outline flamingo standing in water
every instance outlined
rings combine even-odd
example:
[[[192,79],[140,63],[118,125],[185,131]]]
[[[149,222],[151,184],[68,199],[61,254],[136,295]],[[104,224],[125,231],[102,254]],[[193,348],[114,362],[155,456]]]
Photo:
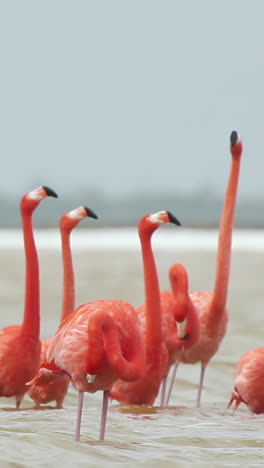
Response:
[[[233,391],[228,405],[228,409],[234,401],[235,406],[233,414],[240,404],[242,403],[246,404],[252,413],[256,414],[260,414],[264,413],[264,364],[263,366],[264,358],[264,347],[260,347],[249,351],[242,356],[238,362],[235,369],[235,382]]]
[[[79,207],[77,209],[64,213],[60,220],[60,229],[62,250],[63,270],[63,293],[62,302],[61,323],[75,309],[75,291],[74,272],[70,241],[71,231],[77,226],[80,221],[86,217],[97,219],[97,215],[90,209],[86,207]],[[65,397],[67,393],[70,381],[69,377],[65,374],[62,375],[54,374],[52,379],[47,385],[44,378],[44,385],[41,384],[41,371],[38,377],[27,383],[30,387],[28,393],[35,403],[36,408],[39,408],[41,404],[46,404],[56,400],[56,409],[61,408]],[[45,366],[50,338],[42,340],[41,351],[40,368]]]
[[[104,393],[99,440],[104,439],[109,391],[116,380],[133,381],[140,379],[146,370],[146,357],[151,352],[158,368],[156,372],[159,382],[153,381],[148,382],[155,387],[155,395],[158,390],[160,380],[162,374],[161,343],[161,329],[158,278],[151,246],[151,238],[153,233],[161,224],[169,222],[179,224],[176,218],[169,212],[164,211],[143,217],[139,223],[139,233],[142,249],[145,284],[145,289],[149,327],[146,334],[146,340],[151,341],[152,346],[145,350],[143,338],[137,314],[134,308],[124,301],[115,301],[103,300],[85,304],[79,307],[61,324],[51,342],[48,351],[49,368],[45,370],[47,378],[54,372],[67,372],[79,394],[78,412],[75,438],[78,442],[80,438],[80,428],[83,398],[83,392],[93,393],[101,389]]]
[[[48,187],[44,186],[36,189],[28,193],[22,197],[20,207],[22,219],[25,251],[26,269],[25,301],[24,306],[24,319],[22,325],[15,325],[6,327],[0,331],[0,396],[10,397],[13,396],[16,398],[16,408],[19,409],[22,399],[27,390],[26,382],[32,378],[39,368],[41,345],[39,338],[40,325],[39,284],[39,270],[38,257],[34,239],[32,221],[33,213],[41,201],[48,196],[57,197],[56,193]]]
[[[225,199],[221,220],[219,234],[215,284],[213,293],[207,292],[194,292],[190,294],[190,298],[200,317],[200,337],[197,343],[191,347],[179,353],[176,366],[175,366],[173,379],[175,378],[177,365],[181,362],[189,364],[201,363],[201,371],[200,380],[197,398],[197,406],[200,406],[202,390],[206,366],[217,351],[226,332],[228,317],[228,312],[226,308],[231,257],[232,238],[232,234],[234,222],[236,202],[242,151],[242,140],[236,131],[232,131],[230,139],[230,150],[232,158],[231,169]],[[168,393],[167,400],[168,405],[170,395]]]
[[[171,366],[175,361],[175,355],[178,351],[192,346],[199,339],[199,319],[195,309],[188,295],[188,278],[187,273],[183,265],[179,264],[171,265],[170,272],[170,280],[172,287],[172,291],[165,291],[160,294],[161,318],[162,361],[162,375],[160,375],[160,368],[156,366],[157,360],[157,356],[150,353],[148,361],[149,367],[148,372],[137,382],[129,383],[121,381],[117,381],[114,385],[110,393],[111,397],[122,403],[144,405],[142,404],[152,405],[157,395],[161,379],[162,379],[161,401],[160,406],[164,406],[165,401],[166,381],[169,370]],[[137,310],[144,336],[148,327],[146,309],[147,311],[147,304],[143,304]],[[154,347],[150,340],[146,343],[146,347]],[[151,381],[155,381],[157,386],[151,385]]]
[[[165,346],[162,334],[162,306],[159,287],[158,277],[154,258],[149,240],[150,235],[156,226],[150,224],[148,230],[143,228],[146,221],[143,217],[142,224],[139,225],[139,234],[141,239],[143,259],[148,255],[151,259],[152,265],[151,270],[147,263],[145,263],[145,274],[148,278],[148,282],[145,283],[146,293],[146,302],[136,310],[140,320],[141,328],[145,340],[147,364],[146,369],[142,378],[135,382],[127,382],[120,380],[115,383],[110,393],[112,399],[115,399],[121,403],[140,405],[153,405],[156,397],[159,391],[160,383],[167,371],[169,355],[169,346]],[[174,219],[173,222],[179,225],[180,223]],[[170,293],[169,300],[173,300]],[[166,298],[163,297],[163,303]],[[152,276],[149,275],[152,271]]]
[[[161,293],[162,327],[162,331],[163,341],[167,348],[168,352],[168,366],[166,374],[163,379],[161,387],[161,398],[160,407],[169,404],[166,400],[166,390],[167,378],[170,368],[179,360],[179,353],[183,353],[187,349],[193,346],[198,340],[200,336],[200,323],[197,311],[189,295],[188,273],[182,264],[173,264],[169,270],[169,277],[172,291],[165,291]],[[170,387],[168,394],[172,391]]]

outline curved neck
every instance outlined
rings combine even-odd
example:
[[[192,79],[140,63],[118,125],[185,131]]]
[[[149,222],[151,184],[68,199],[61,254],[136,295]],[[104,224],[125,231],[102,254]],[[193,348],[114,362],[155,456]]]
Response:
[[[232,158],[232,165],[225,198],[222,216],[221,219],[219,233],[217,258],[216,275],[215,284],[211,306],[215,310],[221,312],[225,309],[227,298],[231,256],[232,238],[233,224],[234,226],[235,209],[237,193],[239,177],[240,163],[240,158]]]
[[[26,267],[25,299],[24,304],[24,319],[22,327],[22,333],[32,336],[38,340],[39,339],[40,325],[40,303],[39,294],[40,296],[39,287],[39,270],[38,257],[34,239],[32,221],[32,214],[33,213],[21,210],[23,230]]]
[[[176,312],[176,321],[181,322],[187,319],[187,325],[186,330],[188,338],[188,346],[193,343],[197,341],[200,333],[200,320],[196,309],[189,295],[188,288],[188,277],[186,271],[178,268],[178,274],[170,274],[170,280],[172,291],[175,301],[177,305]]]
[[[146,234],[140,233],[140,237],[144,272],[145,297],[146,315],[146,346],[147,360],[156,363],[161,354],[162,335],[161,318],[161,314],[160,291],[157,271],[151,244],[151,234]]]
[[[200,318],[194,305],[189,296],[188,316],[187,319],[187,330],[186,328],[188,339],[188,346],[197,342],[200,335]]]
[[[110,307],[113,312],[115,307],[118,316],[119,308],[118,304],[114,302],[107,304],[107,308],[100,310],[100,300],[98,306],[96,313],[91,314],[88,323],[88,334],[89,338],[88,342],[87,361],[87,372],[93,376],[100,372],[106,363],[105,357],[113,370],[119,379],[130,381],[136,380],[141,377],[145,366],[145,359],[141,334],[139,332],[135,333],[131,329],[131,339],[127,336],[126,349],[126,355],[123,354],[119,326],[109,312]],[[124,303],[120,308],[127,307],[132,308],[132,306]],[[128,316],[130,311],[128,310]],[[89,352],[91,348],[92,352]],[[101,303],[103,306],[103,301]]]
[[[75,294],[74,273],[72,257],[71,251],[70,238],[71,231],[67,230],[61,230],[61,242],[62,250],[63,272],[63,294],[62,301],[61,322],[74,310],[75,304]]]
[[[178,270],[176,274],[176,270],[175,269],[175,274],[170,274],[170,283],[173,295],[174,296],[176,301],[184,303],[184,302],[188,303],[189,299],[189,295],[188,291],[189,287],[188,282],[188,277],[186,273],[182,270]]]

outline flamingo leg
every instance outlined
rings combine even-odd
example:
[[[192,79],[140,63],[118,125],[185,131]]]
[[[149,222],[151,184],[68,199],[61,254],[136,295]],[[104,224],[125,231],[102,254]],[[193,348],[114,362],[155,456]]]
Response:
[[[201,369],[200,380],[198,392],[197,399],[197,407],[200,407],[201,401],[201,395],[203,386],[204,378],[205,373],[206,365],[201,364]]]
[[[176,378],[176,374],[178,367],[180,363],[179,361],[177,362],[176,362],[173,368],[171,380],[169,388],[166,399],[165,404],[167,406],[168,406],[172,391],[174,383]]]
[[[164,407],[165,401],[166,392],[167,384],[167,375],[165,376],[164,377],[162,381],[161,388],[161,392],[160,407]]]
[[[75,441],[78,442],[80,441],[80,434],[81,420],[83,404],[84,392],[79,392],[78,401],[77,420],[76,424]]]
[[[107,415],[108,405],[109,395],[109,391],[104,391],[103,396],[103,401],[101,419],[101,423],[100,427],[99,440],[102,441],[104,440],[105,432],[106,421]]]
[[[16,400],[16,409],[20,409],[21,400]]]
[[[235,413],[235,412],[239,406],[241,402],[242,401],[236,400],[235,399],[235,403],[234,408],[232,414],[233,417]],[[252,414],[254,414],[253,412]]]

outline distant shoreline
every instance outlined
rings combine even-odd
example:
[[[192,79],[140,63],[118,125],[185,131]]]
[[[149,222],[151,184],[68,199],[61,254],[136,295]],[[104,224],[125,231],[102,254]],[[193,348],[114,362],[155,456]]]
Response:
[[[127,227],[123,228],[88,228],[76,230],[72,236],[72,244],[75,249],[95,250],[96,249],[107,250],[111,249],[116,250],[129,249],[136,250],[140,250],[140,245],[136,227]],[[197,229],[183,228],[173,229],[169,227],[160,232],[157,236],[153,235],[153,244],[154,248],[175,250],[180,249],[190,250],[199,249],[216,251],[218,239],[218,229]],[[258,229],[235,229],[233,233],[233,250],[246,250],[251,251],[264,250],[264,230]],[[35,229],[35,237],[38,248],[61,250],[59,228],[46,229]],[[0,229],[0,249],[23,249],[23,239],[21,229],[6,229]]]

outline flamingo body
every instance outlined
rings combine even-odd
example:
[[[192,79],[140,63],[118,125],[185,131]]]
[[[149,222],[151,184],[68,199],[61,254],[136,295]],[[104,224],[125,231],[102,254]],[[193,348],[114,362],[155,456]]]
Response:
[[[79,391],[93,393],[99,390],[109,390],[114,382],[123,374],[127,380],[135,380],[142,374],[144,363],[144,349],[138,321],[133,307],[124,301],[117,301],[101,300],[79,306],[62,324],[58,329],[55,335],[51,340],[48,352],[48,362],[53,361],[58,368],[70,376],[74,386]],[[119,360],[123,361],[119,367]],[[129,369],[124,368],[126,363]],[[131,359],[134,359],[134,366]]]
[[[63,402],[67,393],[70,382],[68,375],[62,374],[63,375],[53,373],[48,379],[43,379],[41,380],[34,377],[32,380],[28,378],[27,385],[28,394],[35,403],[37,409],[42,405],[47,404],[53,401],[56,401],[56,409],[62,408]],[[47,351],[50,343],[50,339],[48,338],[41,341],[41,356],[39,365],[34,375],[35,376],[40,368],[44,367],[47,360]],[[28,389],[29,384],[30,388]]]
[[[260,414],[264,413],[264,364],[263,366],[264,358],[264,347],[259,347],[244,354],[238,362],[235,369],[235,379],[234,388],[228,407],[235,401],[235,410],[242,403],[246,404],[252,413],[256,414]]]
[[[199,355],[199,360],[204,367],[207,364],[217,351],[226,333],[228,318],[228,312],[225,307],[220,320],[217,324],[213,319],[212,315],[207,313],[210,309],[213,294],[210,292],[198,291],[190,293],[190,298],[195,308],[199,318],[200,328],[200,336],[197,342],[188,347],[183,350],[179,359],[181,362],[193,364],[197,363],[197,358]]]
[[[15,396],[18,402],[20,402],[27,390],[26,383],[37,371],[39,366],[41,346],[40,341],[36,341],[35,337],[25,336],[21,333],[21,326],[17,325],[5,327],[0,333],[0,396],[8,397]]]

